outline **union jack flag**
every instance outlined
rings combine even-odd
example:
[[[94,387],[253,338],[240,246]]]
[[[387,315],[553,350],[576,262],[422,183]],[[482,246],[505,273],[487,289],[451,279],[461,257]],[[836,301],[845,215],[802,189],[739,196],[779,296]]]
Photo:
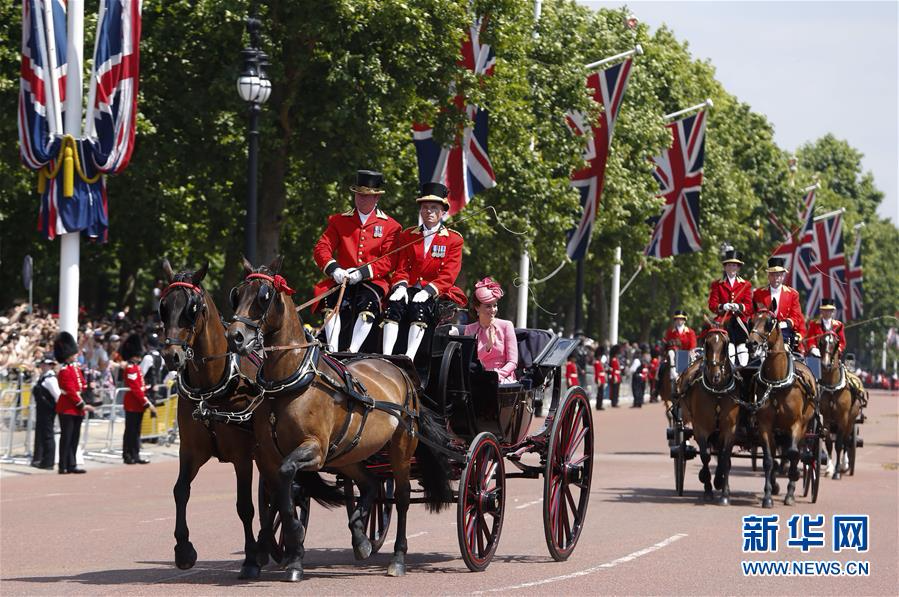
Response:
[[[857,235],[853,254],[851,259],[847,260],[845,267],[845,272],[846,286],[844,287],[845,295],[845,311],[844,315],[846,320],[857,320],[862,318],[864,304],[862,282],[863,281],[861,259],[861,232],[859,231]]]
[[[672,132],[673,139],[672,146],[660,156],[649,158],[657,166],[653,173],[660,186],[660,196],[666,199],[661,215],[653,218],[654,230],[649,244],[643,252],[647,255],[662,258],[701,250],[701,239],[699,231],[700,207],[700,193],[703,173],[706,114],[705,110],[668,125]]]
[[[812,259],[812,245],[814,237],[814,228],[815,186],[808,191],[803,201],[803,207],[798,213],[801,224],[798,230],[794,233],[781,224],[773,213],[769,213],[769,218],[784,235],[784,240],[771,255],[785,258],[785,266],[789,273],[790,279],[788,284],[795,289],[809,291],[812,287],[812,283],[809,270]]]
[[[484,109],[466,102],[462,94],[456,94],[453,101],[458,109],[466,113],[469,124],[458,134],[452,146],[442,146],[434,139],[432,126],[422,123],[413,123],[413,138],[416,149],[420,183],[439,182],[448,187],[450,207],[448,214],[453,215],[462,210],[476,193],[496,186],[496,178],[488,154],[488,112]],[[479,17],[471,26],[462,45],[460,65],[480,76],[493,76],[495,57],[491,47],[479,41],[485,25],[485,18]]]
[[[806,304],[806,317],[810,317],[817,312],[822,298],[829,297],[834,299],[837,310],[836,317],[841,318],[845,303],[844,291],[845,283],[845,260],[842,230],[842,215],[839,213],[829,218],[814,222],[814,239],[812,245],[815,259],[810,263],[809,272],[811,285]]]
[[[571,174],[571,185],[580,192],[583,211],[578,227],[569,232],[566,250],[568,255],[572,260],[583,259],[589,245],[604,186],[604,175],[615,123],[621,106],[623,96],[630,76],[633,59],[629,59],[588,76],[587,81],[593,100],[604,108],[592,130],[592,135],[588,142],[583,156],[588,166]],[[577,112],[570,112],[566,117],[569,125],[577,135],[587,134],[588,123],[584,114]]]
[[[22,37],[19,98],[18,105],[18,124],[20,156],[27,167],[36,170],[47,165],[59,151],[59,138],[63,129],[63,110],[65,95],[66,48],[67,41],[65,4],[60,0],[23,0]]]
[[[64,0],[24,0],[23,5],[23,29],[22,60],[18,118],[21,157],[27,166],[40,172],[46,183],[41,195],[38,227],[50,241],[60,234],[81,231],[91,239],[106,240],[108,220],[105,174],[117,174],[126,167],[133,148],[136,108],[141,0],[101,0],[89,99],[86,138],[63,141],[66,67],[66,4]],[[73,195],[66,197],[63,182],[62,151],[73,150],[75,169]]]

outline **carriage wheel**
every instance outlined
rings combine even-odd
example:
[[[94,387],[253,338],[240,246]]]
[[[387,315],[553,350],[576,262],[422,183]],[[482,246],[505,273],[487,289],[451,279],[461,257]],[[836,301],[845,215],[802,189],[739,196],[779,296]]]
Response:
[[[858,435],[859,428],[858,424],[853,424],[853,431],[848,449],[849,471],[849,476],[854,476]]]
[[[365,521],[365,525],[372,548],[371,555],[376,554],[384,543],[391,523],[393,508],[393,504],[388,502],[394,498],[394,480],[390,478],[378,479],[378,486],[377,495]],[[347,497],[346,504],[347,514],[350,518],[358,502],[354,490],[354,482],[347,478],[344,482],[344,491]]]
[[[437,387],[439,393],[438,397],[442,405],[443,411],[441,414],[445,414],[452,405],[448,404],[450,398],[449,393],[451,386],[450,377],[453,372],[453,366],[458,359],[457,354],[461,348],[461,343],[456,341],[451,341],[447,345],[444,351],[439,371],[438,383]],[[457,383],[452,385],[452,389],[460,389],[462,386],[461,378]]]
[[[675,406],[673,411],[674,427],[674,433],[671,450],[671,455],[674,467],[675,488],[678,496],[683,496],[686,465],[687,440],[683,422],[680,413],[679,407]]]
[[[274,561],[280,564],[282,562],[285,550],[285,544],[284,533],[282,528],[280,512],[276,509],[270,511],[273,518],[272,525],[272,536],[273,540],[268,547],[268,554]],[[300,523],[307,532],[308,530],[309,515],[311,503],[309,497],[301,497],[295,501],[295,516],[298,516]]]
[[[758,466],[757,462],[758,456],[758,446],[753,444],[751,452],[751,467],[753,472],[758,471]]]
[[[505,476],[503,455],[498,442],[494,435],[488,432],[483,432],[476,436],[469,448],[465,467],[460,478],[457,505],[457,535],[462,557],[469,570],[477,572],[486,569],[493,557],[500,538],[504,516],[505,494]]]
[[[822,451],[821,440],[820,436],[815,436],[811,443],[809,450],[811,455],[807,462],[803,462],[803,497],[807,497],[811,491],[811,503],[817,502],[821,471]]]
[[[543,514],[545,537],[549,552],[556,561],[565,561],[574,550],[584,525],[592,480],[594,443],[592,413],[587,395],[582,388],[576,387],[569,390],[565,399],[557,410],[551,433],[544,474]]]

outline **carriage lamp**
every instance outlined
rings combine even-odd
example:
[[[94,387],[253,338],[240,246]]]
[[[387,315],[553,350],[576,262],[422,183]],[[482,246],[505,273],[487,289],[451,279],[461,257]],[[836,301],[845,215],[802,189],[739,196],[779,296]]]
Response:
[[[237,80],[238,95],[248,104],[248,157],[245,241],[245,255],[250,262],[256,263],[257,229],[257,182],[258,160],[258,120],[262,105],[266,103],[271,94],[271,83],[267,76],[266,70],[269,65],[268,57],[260,48],[260,34],[261,22],[256,16],[255,4],[251,16],[247,18],[247,30],[250,40],[250,44],[241,51],[243,69]]]

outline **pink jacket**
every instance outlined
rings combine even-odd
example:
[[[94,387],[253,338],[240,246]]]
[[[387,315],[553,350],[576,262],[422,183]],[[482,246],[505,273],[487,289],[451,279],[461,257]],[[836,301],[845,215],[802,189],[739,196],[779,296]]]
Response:
[[[500,383],[512,383],[516,381],[515,373],[518,363],[518,357],[517,344],[514,327],[511,321],[497,318],[494,322],[493,326],[495,330],[495,341],[491,350],[485,349],[488,341],[487,330],[483,328],[476,322],[467,325],[464,329],[464,335],[474,335],[477,339],[477,353],[479,359],[486,370],[492,370],[498,373]]]

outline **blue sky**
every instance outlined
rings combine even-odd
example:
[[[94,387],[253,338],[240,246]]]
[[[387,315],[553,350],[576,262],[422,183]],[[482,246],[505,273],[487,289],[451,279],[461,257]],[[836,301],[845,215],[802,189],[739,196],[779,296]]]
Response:
[[[899,98],[896,90],[899,79],[899,1],[855,2],[670,1],[634,0],[626,3],[634,14],[654,30],[665,23],[679,39],[688,41],[693,57],[710,60],[725,88],[756,111],[765,114],[774,127],[776,143],[790,151],[829,132],[846,141],[864,154],[863,169],[873,172],[876,186],[886,194],[878,212],[899,226]],[[619,8],[624,2],[577,0],[590,8]]]

